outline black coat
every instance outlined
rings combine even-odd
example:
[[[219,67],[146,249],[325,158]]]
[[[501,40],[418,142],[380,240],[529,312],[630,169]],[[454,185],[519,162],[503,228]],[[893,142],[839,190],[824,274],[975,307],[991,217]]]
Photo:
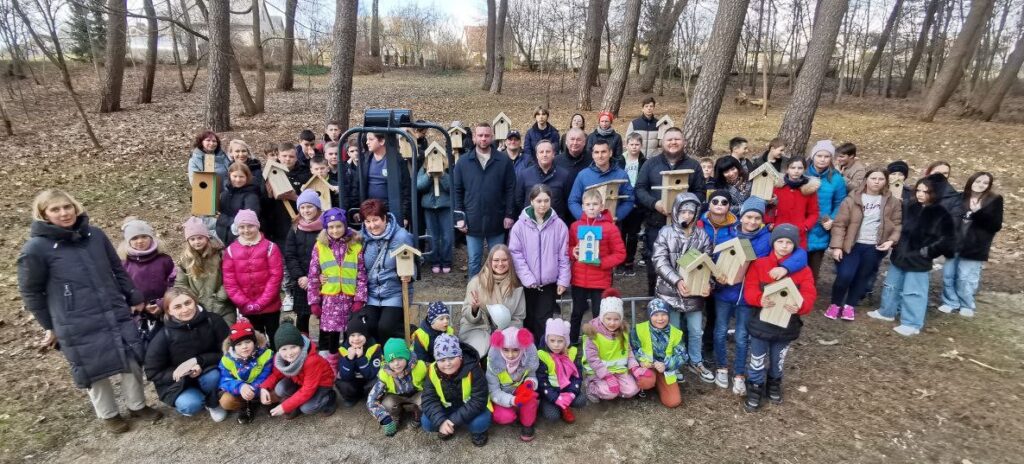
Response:
[[[995,234],[1001,230],[1003,223],[1003,197],[996,195],[983,204],[977,211],[971,212],[966,208],[967,212],[958,219],[954,220],[957,230],[957,253],[964,259],[980,261],[988,261],[991,247]]]
[[[130,361],[142,362],[144,355],[142,344],[130,313],[130,306],[144,302],[143,295],[136,290],[109,240],[102,230],[89,226],[87,215],[81,214],[70,230],[42,221],[33,221],[29,238],[17,259],[19,287],[26,308],[44,329],[53,330],[59,343],[59,349],[69,362],[74,383],[81,388],[89,388],[93,382],[124,372],[130,372]]]
[[[554,158],[554,165],[568,173],[568,184],[571,190],[571,188],[577,176],[582,170],[587,168],[593,164],[593,160],[589,151],[585,147],[583,153],[578,157],[571,157],[565,149]]]
[[[306,290],[298,286],[299,277],[307,277],[312,254],[319,232],[310,232],[299,230],[293,225],[288,234],[284,249],[285,267],[293,298],[293,310],[298,314],[309,314],[310,310]]]
[[[622,137],[618,133],[614,131],[610,134],[606,136],[602,135],[595,129],[586,139],[585,153],[592,154],[594,144],[599,140],[608,142],[610,151],[612,156],[611,161],[612,165],[624,168],[624,154]]]
[[[268,198],[261,215],[261,229],[267,238],[283,249],[290,228],[292,224],[292,217],[286,208],[283,200]],[[296,195],[302,193],[302,186],[309,181],[311,174],[306,165],[297,164],[286,174]],[[288,201],[294,211],[298,211],[295,201]]]
[[[451,420],[456,427],[468,425],[474,418],[486,411],[489,390],[485,374],[479,363],[479,357],[472,347],[464,343],[459,343],[463,353],[463,361],[459,372],[452,379],[445,379],[444,375],[439,372],[441,387],[446,400],[451,403],[451,408],[445,408],[442,404],[433,383],[427,378],[424,383],[424,389],[422,393],[421,406],[422,413],[428,417],[431,423],[439,425],[446,420]],[[462,379],[472,374],[471,383],[472,387],[469,402],[463,401],[462,388]]]
[[[951,255],[955,247],[954,229],[952,217],[938,202],[928,206],[923,206],[919,203],[914,203],[905,209],[902,222],[902,228],[900,238],[892,254],[891,259],[892,264],[907,272],[927,272],[931,270],[933,260],[940,256]]]
[[[512,162],[504,152],[492,150],[486,168],[482,168],[477,156],[477,151],[473,149],[458,160],[452,170],[452,205],[455,222],[463,218],[459,213],[463,213],[469,235],[488,237],[507,232],[504,226],[504,219],[517,219],[519,213],[514,204],[514,191],[516,178]]]
[[[228,185],[220,195],[218,208],[219,214],[216,221],[216,233],[223,243],[227,245],[234,241],[237,237],[231,230],[231,226],[239,210],[246,209],[253,210],[259,216],[261,212],[260,196],[259,189],[254,185],[250,184],[239,188]]]
[[[638,172],[636,184],[634,188],[635,203],[647,209],[645,224],[650,227],[660,227],[666,224],[667,217],[656,210],[655,205],[661,198],[662,192],[652,187],[662,186],[662,179],[661,172],[682,169],[690,169],[694,171],[688,178],[688,191],[695,194],[702,202],[706,200],[706,187],[702,169],[698,161],[684,154],[680,160],[670,165],[663,153],[647,159]],[[670,209],[673,205],[665,205],[665,209]]]
[[[147,379],[153,382],[161,401],[173,407],[176,399],[186,388],[193,386],[198,387],[197,378],[185,377],[175,382],[172,374],[179,365],[189,359],[195,357],[203,373],[218,368],[222,355],[222,344],[229,334],[229,328],[220,315],[206,311],[198,311],[191,321],[185,323],[169,318],[165,319],[164,327],[151,341],[146,351],[145,368]],[[217,405],[218,392],[215,388],[207,397],[206,406],[213,407]]]
[[[575,220],[568,208],[568,197],[572,187],[567,170],[553,165],[547,173],[543,172],[538,165],[532,164],[518,173],[514,196],[514,206],[518,212],[529,205],[528,193],[535,185],[543,183],[552,189],[551,208],[569,225]]]

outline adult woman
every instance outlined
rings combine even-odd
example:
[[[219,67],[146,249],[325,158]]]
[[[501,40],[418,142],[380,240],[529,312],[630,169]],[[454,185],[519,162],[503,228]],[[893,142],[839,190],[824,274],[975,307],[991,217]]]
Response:
[[[723,156],[715,160],[713,185],[715,190],[723,190],[728,192],[730,199],[730,203],[729,211],[734,215],[739,216],[740,208],[743,203],[749,198],[752,184],[744,174],[741,162],[736,158],[732,156]],[[709,194],[713,190],[708,187]]]
[[[819,221],[817,191],[820,185],[820,181],[805,176],[806,161],[798,156],[786,161],[786,171],[783,178],[783,185],[774,189],[775,202],[766,221],[775,227],[787,223],[795,225],[800,233],[800,243],[795,244],[807,250],[807,234]]]
[[[203,131],[195,137],[191,154],[188,164],[188,174],[190,184],[194,172],[198,172],[205,171],[204,164],[206,155],[214,155],[214,172],[220,177],[222,181],[226,182],[228,168],[232,161],[222,149],[220,140],[216,133],[212,131]]]
[[[565,132],[561,134],[559,146],[559,153],[565,151],[566,145],[566,137],[571,129],[577,128],[585,132],[585,119],[583,115],[579,113],[575,113],[571,118],[570,122],[569,127]]]
[[[472,278],[467,286],[465,299],[460,320],[458,336],[461,341],[477,349],[478,353],[487,353],[491,334],[496,330],[501,330],[509,326],[522,327],[526,314],[524,290],[512,266],[511,254],[507,246],[501,244],[491,248],[482,271]],[[509,321],[495,319],[505,319],[506,311]],[[504,306],[495,308],[491,305]],[[493,310],[502,314],[492,313]]]
[[[121,389],[131,416],[150,421],[160,420],[162,413],[146,406],[140,365],[143,359],[142,345],[130,311],[141,311],[145,302],[143,295],[135,289],[107,236],[98,228],[92,227],[81,204],[63,190],[49,189],[39,193],[32,202],[33,220],[30,231],[31,238],[25,243],[17,260],[19,288],[25,305],[45,331],[43,343],[46,347],[60,349],[69,362],[76,387],[87,389],[97,416],[112,433],[124,433],[130,425],[120,416],[109,377],[121,374]]]
[[[570,283],[570,264],[568,256],[568,229],[564,222],[551,209],[551,189],[545,184],[537,184],[530,190],[529,197],[531,206],[525,208],[511,230],[509,247],[517,276],[525,288],[526,318],[523,325],[534,335],[534,340],[543,340],[546,320],[556,313],[560,313],[556,298],[562,295]]]
[[[960,316],[973,317],[975,308],[974,296],[977,290],[983,265],[988,259],[994,235],[1002,228],[1003,218],[1003,198],[991,190],[994,179],[990,172],[977,172],[968,179],[963,194],[963,215],[953,218],[957,234],[956,256],[946,263],[943,273],[942,305],[937,309],[948,314],[959,309]]]
[[[251,149],[244,141],[237,139],[233,139],[228,144],[228,155],[232,163],[241,163],[247,166],[251,173],[251,183],[256,186],[260,191],[261,195],[266,194],[263,190],[265,185],[262,173],[262,166],[259,160],[252,154]]]
[[[393,214],[389,212],[387,204],[379,199],[370,199],[363,202],[359,210],[363,220],[364,258],[368,280],[368,301],[361,311],[366,315],[366,322],[378,341],[404,337],[404,316],[402,302],[402,282],[408,283],[411,301],[413,288],[410,277],[398,277],[397,272],[396,259],[390,256],[392,252],[403,245],[414,246],[414,237],[398,224]]]
[[[819,277],[819,270],[826,250],[829,246],[834,219],[847,195],[846,183],[842,173],[832,167],[836,149],[830,140],[817,141],[812,150],[810,162],[806,175],[817,179],[821,182],[817,192],[819,219],[809,233],[807,240],[808,264],[816,281]]]
[[[196,296],[187,290],[175,287],[166,292],[163,299],[164,327],[152,340],[146,352],[145,369],[147,378],[153,382],[161,401],[174,408],[183,416],[192,416],[206,407],[215,423],[223,421],[228,413],[218,405],[219,366],[222,354],[222,344],[229,334],[228,326],[220,316],[201,307]]]

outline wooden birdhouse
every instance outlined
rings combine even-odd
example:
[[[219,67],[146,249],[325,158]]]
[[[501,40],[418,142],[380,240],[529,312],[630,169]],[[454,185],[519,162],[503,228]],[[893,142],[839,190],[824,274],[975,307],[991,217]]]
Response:
[[[406,245],[402,245],[389,254],[390,257],[395,258],[396,262],[396,272],[399,277],[414,277],[416,268],[415,258],[421,256],[421,252],[412,246]]]
[[[502,112],[500,112],[494,119],[492,124],[495,140],[505,140],[511,128],[511,121],[509,117]]]
[[[582,263],[587,264],[600,264],[600,240],[602,239],[603,229],[599,226],[582,226],[577,228],[577,238],[579,241],[577,247],[578,260]]]
[[[717,268],[712,260],[710,256],[692,248],[677,259],[678,271],[689,290],[689,294],[683,296],[701,296],[705,291],[710,290],[710,280],[712,275],[718,273]]]
[[[670,116],[666,114],[657,122],[656,126],[658,130],[658,139],[661,140],[664,138],[664,132],[673,127],[674,127],[674,122]]]
[[[218,177],[211,169],[211,172],[194,172],[192,178],[192,206],[191,213],[195,216],[213,216],[217,214],[217,207],[220,190],[220,182]]]
[[[694,172],[692,169],[680,169],[682,170],[664,171],[661,172],[662,178],[662,185],[651,188],[662,192],[661,199],[662,203],[666,209],[667,215],[671,214],[672,205],[674,200],[677,195],[688,190],[688,176]]]
[[[271,190],[273,191],[275,197],[294,190],[290,181],[287,176],[289,169],[282,164],[272,160],[267,162],[263,169],[263,175],[265,180],[269,182]]]
[[[773,195],[774,189],[783,177],[781,175],[770,162],[766,162],[749,173],[749,179],[752,183],[751,191],[751,195],[764,199],[767,202],[771,200]]]
[[[403,159],[411,159],[413,155],[413,148],[408,141],[404,136],[398,136],[399,147],[399,151]]]
[[[717,245],[713,251],[719,255],[716,264],[719,272],[719,276],[729,285],[735,285],[743,280],[750,263],[758,258],[756,255],[749,240],[737,237]]]
[[[792,313],[785,309],[785,305],[795,305],[799,307],[803,304],[803,298],[793,280],[788,277],[765,286],[763,292],[761,304],[762,308],[759,315],[760,320],[784,328],[788,326]],[[774,301],[773,307],[769,308],[764,305],[769,301]]]
[[[590,191],[595,190],[599,192],[604,200],[604,209],[608,210],[613,217],[614,217],[619,199],[627,199],[629,197],[619,195],[619,190],[621,185],[626,183],[628,181],[621,178],[592,185],[586,188],[586,191]]]
[[[204,154],[203,168],[203,172],[214,172],[216,169],[216,155],[212,154]]]
[[[433,142],[427,149],[425,155],[425,170],[427,174],[431,176],[433,180],[434,192],[434,196],[440,196],[440,179],[446,169],[448,160],[444,149],[437,142]]]
[[[889,182],[889,189],[890,193],[894,198],[902,200],[904,187],[904,181],[900,180],[893,180]]]
[[[321,210],[325,211],[332,208],[331,193],[331,186],[328,181],[321,177],[314,174],[302,187],[303,191],[310,189],[316,190],[321,203]]]
[[[451,140],[452,150],[461,150],[463,147],[463,141],[464,137],[467,133],[467,131],[460,127],[456,126],[448,129],[447,131]]]

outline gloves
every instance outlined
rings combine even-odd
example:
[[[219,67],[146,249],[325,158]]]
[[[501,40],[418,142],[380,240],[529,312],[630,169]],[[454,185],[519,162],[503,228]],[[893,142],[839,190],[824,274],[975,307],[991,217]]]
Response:
[[[538,397],[537,392],[530,388],[528,383],[524,382],[514,391],[514,400],[513,402],[516,407],[520,407],[535,400]]]
[[[642,367],[636,367],[631,370],[632,375],[637,379],[643,377],[648,374],[649,370],[649,369]]]
[[[320,304],[311,304],[310,307],[311,313],[319,318],[320,317],[322,313],[322,309]]]
[[[355,301],[352,308],[352,312],[357,312],[361,310],[365,304],[365,302],[359,301]]]
[[[610,393],[617,395],[620,393],[620,386],[618,380],[612,375],[603,378],[607,385]]]
[[[244,309],[246,314],[251,314],[258,313],[262,307],[258,304],[254,303],[250,303],[246,305]]]
[[[575,398],[575,395],[571,393],[560,393],[558,398],[555,402],[556,406],[564,410],[565,409],[569,408],[572,402]]]
[[[393,421],[390,416],[382,420],[381,422],[385,435],[389,437],[394,436],[397,432],[397,423]]]

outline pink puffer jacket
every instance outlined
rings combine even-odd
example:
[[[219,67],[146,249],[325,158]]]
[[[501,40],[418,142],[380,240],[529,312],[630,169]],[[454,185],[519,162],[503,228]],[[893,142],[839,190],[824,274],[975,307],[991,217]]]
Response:
[[[284,271],[282,253],[274,243],[261,236],[259,241],[252,246],[243,245],[240,240],[233,241],[225,251],[223,257],[223,274],[224,288],[230,299],[238,308],[242,315],[266,314],[280,311],[281,305],[280,294]]]

